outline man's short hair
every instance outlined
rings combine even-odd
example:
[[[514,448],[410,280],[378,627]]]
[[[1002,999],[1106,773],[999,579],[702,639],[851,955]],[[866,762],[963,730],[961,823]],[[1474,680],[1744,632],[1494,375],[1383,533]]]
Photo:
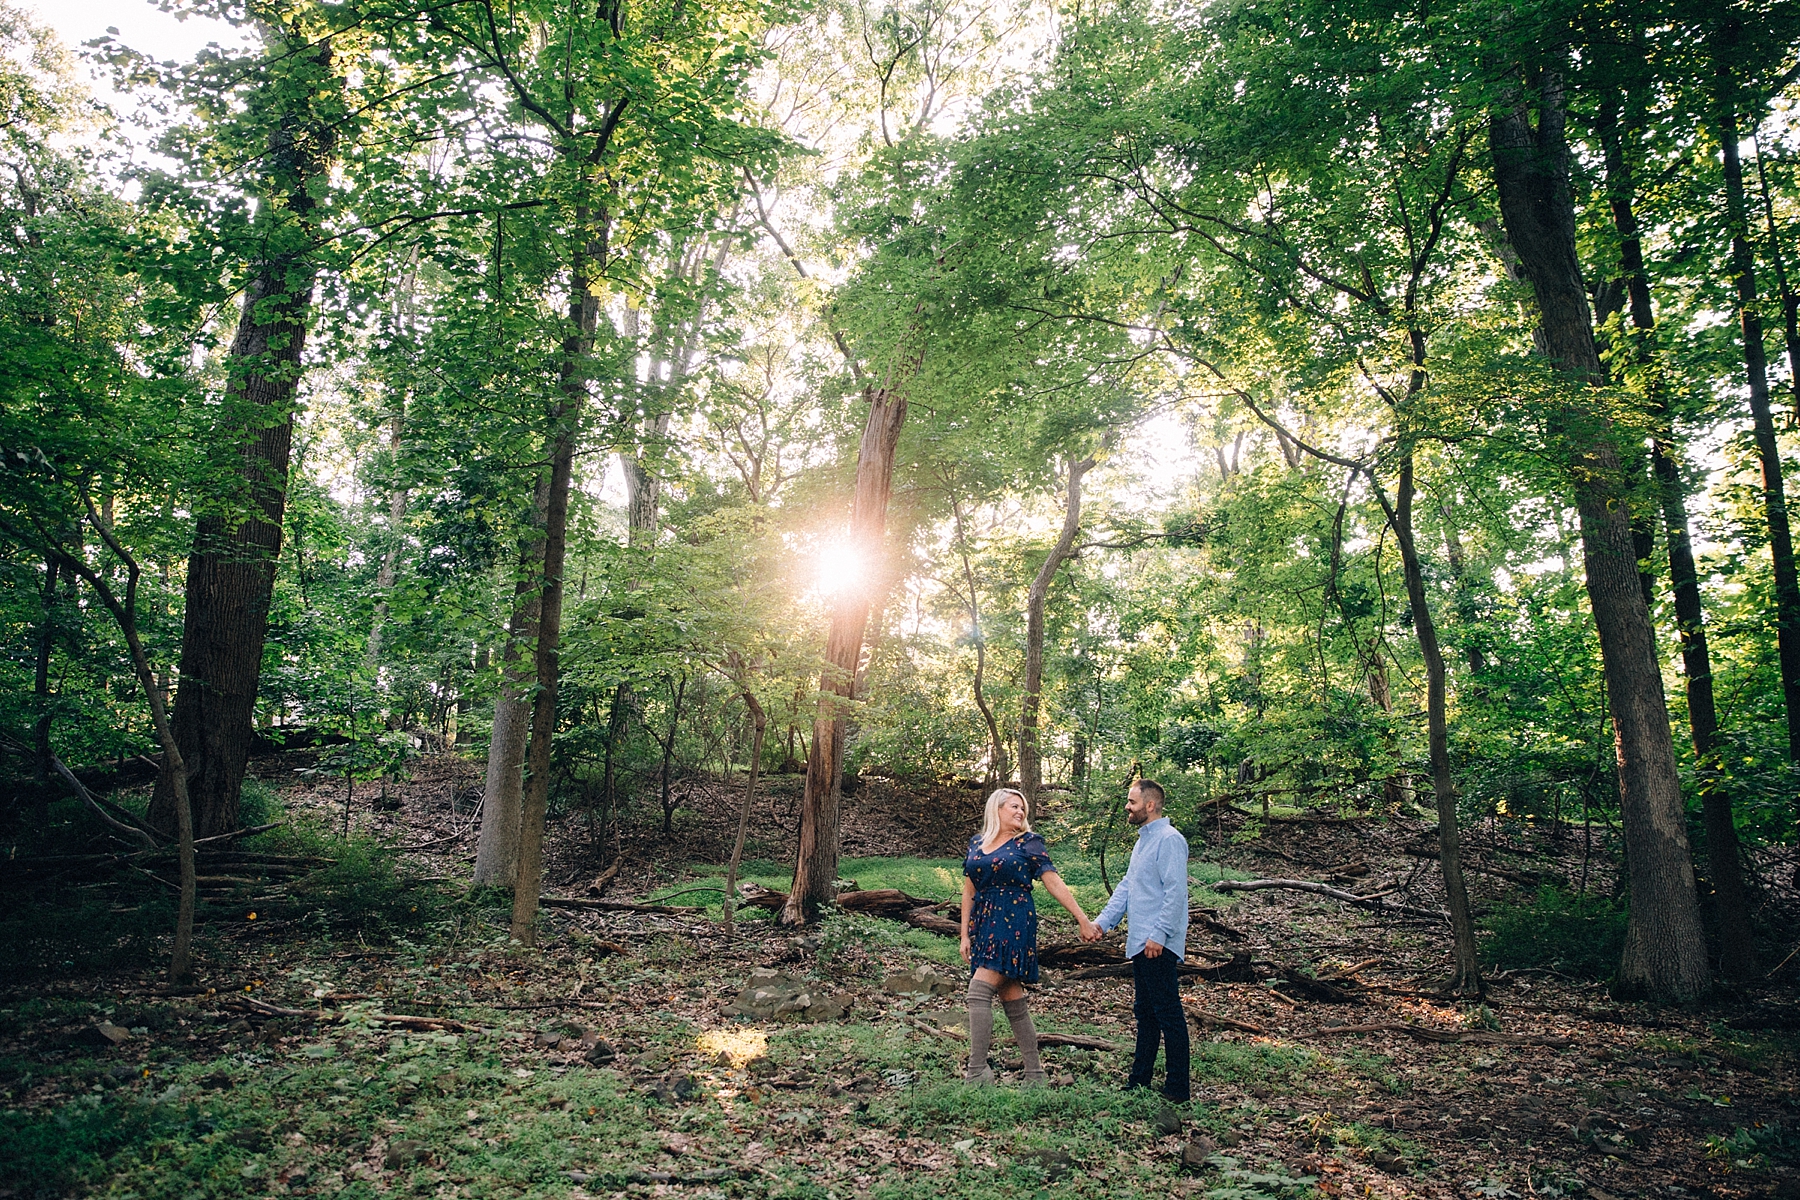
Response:
[[[1165,802],[1165,792],[1162,786],[1155,781],[1147,778],[1141,778],[1132,785],[1147,799],[1153,802],[1160,811],[1163,807]]]

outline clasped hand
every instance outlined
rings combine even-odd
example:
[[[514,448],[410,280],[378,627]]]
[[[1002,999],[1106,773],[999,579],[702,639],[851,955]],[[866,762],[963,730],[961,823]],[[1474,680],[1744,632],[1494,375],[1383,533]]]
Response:
[[[1080,937],[1083,942],[1094,942],[1100,940],[1105,933],[1093,921],[1084,919],[1081,923],[1080,932]]]

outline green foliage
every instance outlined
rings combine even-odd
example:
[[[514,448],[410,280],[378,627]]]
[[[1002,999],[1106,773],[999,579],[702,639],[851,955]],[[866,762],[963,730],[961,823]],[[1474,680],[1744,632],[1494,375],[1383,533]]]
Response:
[[[52,884],[35,890],[28,904],[16,896],[0,913],[0,952],[20,979],[64,977],[147,967],[163,956],[176,911],[173,894],[147,880],[126,886],[108,896],[74,886]]]
[[[1242,1159],[1215,1154],[1209,1161],[1218,1168],[1217,1181],[1203,1193],[1207,1200],[1295,1200],[1310,1195],[1318,1177],[1307,1175],[1294,1176],[1280,1163],[1268,1163],[1260,1169],[1244,1165]]]
[[[1501,905],[1479,922],[1479,944],[1484,960],[1501,968],[1544,967],[1592,979],[1607,977],[1616,966],[1623,943],[1627,917],[1625,905],[1602,897],[1574,894],[1546,884],[1527,904]]]
[[[266,845],[271,851],[322,857],[329,863],[289,884],[286,897],[264,904],[265,917],[298,920],[332,936],[390,937],[402,930],[421,927],[439,918],[453,900],[441,885],[420,881],[416,868],[403,864],[395,848],[360,833],[346,839],[304,823],[296,823],[275,832]]]
[[[96,1179],[120,1151],[178,1136],[183,1124],[180,1109],[172,1105],[119,1104],[102,1095],[90,1095],[73,1101],[52,1113],[17,1109],[0,1111],[0,1155],[4,1155],[12,1184],[31,1196],[60,1194]]]

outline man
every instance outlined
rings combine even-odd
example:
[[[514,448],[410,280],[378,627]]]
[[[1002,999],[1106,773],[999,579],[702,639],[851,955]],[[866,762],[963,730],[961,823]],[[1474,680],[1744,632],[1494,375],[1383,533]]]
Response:
[[[1130,787],[1126,811],[1129,823],[1140,828],[1127,872],[1097,920],[1090,941],[1128,919],[1127,955],[1133,966],[1137,1035],[1134,1059],[1126,1087],[1149,1087],[1160,1042],[1165,1053],[1165,1081],[1162,1096],[1178,1104],[1190,1099],[1190,1046],[1186,1019],[1178,991],[1178,965],[1184,957],[1188,915],[1188,843],[1164,815],[1165,790],[1152,779],[1140,779]]]

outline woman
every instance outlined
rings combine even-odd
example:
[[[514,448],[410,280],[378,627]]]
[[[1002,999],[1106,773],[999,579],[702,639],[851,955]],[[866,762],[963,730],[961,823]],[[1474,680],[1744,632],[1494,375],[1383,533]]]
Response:
[[[967,995],[971,1049],[965,1077],[971,1083],[993,1083],[987,1060],[992,1034],[992,1003],[999,998],[1023,1056],[1025,1084],[1038,1085],[1045,1081],[1035,1030],[1024,997],[1024,984],[1037,982],[1037,918],[1032,892],[1032,880],[1041,880],[1051,895],[1076,918],[1085,936],[1094,927],[1054,869],[1041,836],[1031,831],[1022,792],[1002,787],[987,798],[982,831],[971,839],[966,856],[962,904],[961,955],[973,968]]]

